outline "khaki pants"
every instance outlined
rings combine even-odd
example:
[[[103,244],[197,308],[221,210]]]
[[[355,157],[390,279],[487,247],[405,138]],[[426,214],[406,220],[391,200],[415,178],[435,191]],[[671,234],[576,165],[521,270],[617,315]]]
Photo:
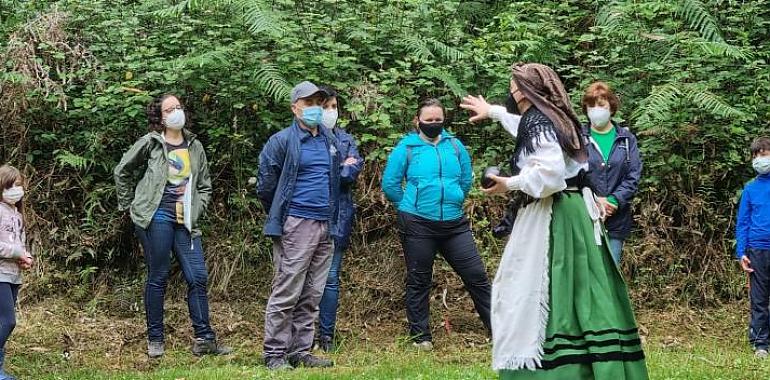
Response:
[[[328,222],[297,218],[288,216],[283,229],[284,235],[274,241],[273,250],[274,273],[271,294],[266,307],[265,323],[264,358],[292,356],[302,356],[310,353],[314,337],[314,323],[318,316],[320,302],[330,267],[333,250],[333,242],[328,233]]]

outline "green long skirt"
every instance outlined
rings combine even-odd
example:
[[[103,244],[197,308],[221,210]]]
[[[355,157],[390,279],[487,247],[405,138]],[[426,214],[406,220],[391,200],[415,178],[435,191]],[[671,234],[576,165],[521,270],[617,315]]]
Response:
[[[609,253],[607,240],[601,247],[596,245],[593,227],[580,194],[564,193],[561,197],[554,201],[550,233],[549,263],[550,267],[550,311],[547,325],[543,359],[540,368],[534,371],[525,369],[513,371],[507,370],[500,371],[500,379],[550,379],[571,380],[575,379],[626,380],[649,379],[637,327],[625,284]]]

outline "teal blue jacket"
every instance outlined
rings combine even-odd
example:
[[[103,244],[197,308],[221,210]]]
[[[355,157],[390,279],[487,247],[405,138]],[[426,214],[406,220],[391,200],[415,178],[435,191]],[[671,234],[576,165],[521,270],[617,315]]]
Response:
[[[409,133],[399,142],[388,158],[382,181],[382,188],[387,198],[401,211],[436,221],[456,220],[463,216],[463,203],[472,185],[473,175],[470,157],[462,142],[444,130],[441,140],[435,145],[425,142],[416,132]]]

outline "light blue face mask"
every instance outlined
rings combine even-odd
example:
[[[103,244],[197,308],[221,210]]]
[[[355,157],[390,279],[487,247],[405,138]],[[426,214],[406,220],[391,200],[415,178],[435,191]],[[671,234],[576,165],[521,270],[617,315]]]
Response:
[[[754,169],[757,173],[761,175],[765,174],[770,173],[770,156],[761,156],[753,159],[752,161],[752,165]]]
[[[323,115],[323,108],[320,106],[310,106],[302,109],[302,120],[304,124],[310,127],[315,127],[322,123]]]

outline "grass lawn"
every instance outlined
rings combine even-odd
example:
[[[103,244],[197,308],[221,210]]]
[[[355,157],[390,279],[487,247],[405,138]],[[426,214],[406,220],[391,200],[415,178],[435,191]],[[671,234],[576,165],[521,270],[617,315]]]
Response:
[[[436,335],[436,352],[419,354],[406,345],[397,325],[377,329],[377,335],[349,335],[339,352],[331,356],[337,364],[335,368],[323,370],[297,370],[279,373],[269,373],[260,364],[259,318],[244,317],[252,311],[258,313],[257,307],[215,322],[223,331],[220,335],[237,350],[233,356],[216,358],[195,358],[187,352],[185,311],[180,304],[171,308],[169,326],[178,323],[184,327],[170,332],[167,341],[167,354],[162,360],[149,360],[144,355],[144,329],[141,316],[118,318],[98,317],[99,313],[87,313],[63,302],[55,302],[31,307],[22,311],[18,327],[9,346],[9,369],[22,379],[167,379],[171,380],[244,379],[488,379],[497,377],[490,369],[489,347],[480,342],[477,333],[460,331],[449,334],[439,331]],[[755,360],[745,341],[745,309],[744,304],[699,312],[683,309],[639,313],[651,379],[770,379],[770,361]],[[221,315],[232,311],[225,305],[216,305]],[[247,335],[252,330],[256,336]]]

